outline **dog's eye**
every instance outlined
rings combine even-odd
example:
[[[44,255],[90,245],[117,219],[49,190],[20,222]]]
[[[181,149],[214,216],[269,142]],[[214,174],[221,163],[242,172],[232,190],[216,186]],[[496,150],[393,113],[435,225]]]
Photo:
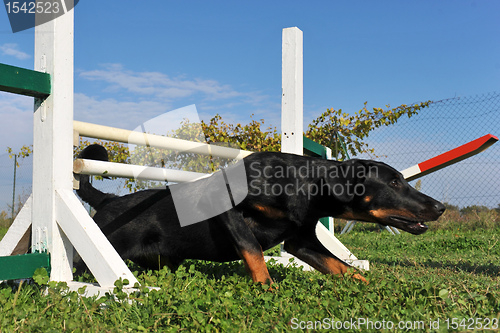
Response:
[[[399,187],[401,184],[399,180],[397,179],[392,180],[389,184],[392,187]]]

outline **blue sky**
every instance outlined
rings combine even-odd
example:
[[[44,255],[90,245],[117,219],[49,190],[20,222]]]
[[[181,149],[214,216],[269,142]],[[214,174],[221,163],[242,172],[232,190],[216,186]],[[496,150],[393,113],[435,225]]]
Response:
[[[252,113],[257,119],[264,118],[269,125],[279,126],[281,77],[281,29],[297,25],[304,33],[304,107],[306,124],[327,108],[341,108],[350,112],[360,109],[366,100],[373,107],[395,106],[407,103],[494,91],[500,88],[500,22],[498,18],[500,3],[496,1],[298,1],[131,1],[125,2],[82,0],[75,9],[75,119],[133,129],[142,122],[172,109],[195,104],[202,118],[207,119],[218,113],[233,122],[248,122]],[[0,100],[4,120],[0,137],[0,145],[18,147],[31,141],[30,107],[31,99],[1,93]],[[28,68],[33,68],[33,29],[12,34],[5,10],[0,10],[0,62]]]
[[[109,1],[81,0],[75,9],[75,119],[90,122],[131,129],[154,117],[183,106],[195,104],[202,119],[207,120],[219,112],[227,122],[249,122],[252,113],[256,119],[265,119],[267,124],[280,127],[281,95],[281,32],[283,28],[297,26],[304,32],[304,124],[308,123],[329,107],[350,112],[358,111],[366,100],[370,107],[396,106],[402,104],[496,91],[500,90],[500,1],[476,1],[195,1]],[[0,92],[0,155],[7,146],[17,149],[32,141],[32,99]],[[33,69],[33,29],[12,34],[5,10],[0,7],[0,62]]]

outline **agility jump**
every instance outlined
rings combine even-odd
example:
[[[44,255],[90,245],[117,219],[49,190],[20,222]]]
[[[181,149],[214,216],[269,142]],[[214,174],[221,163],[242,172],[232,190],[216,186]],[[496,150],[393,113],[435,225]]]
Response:
[[[10,255],[31,224],[32,227],[32,250],[39,253],[50,252],[51,279],[57,281],[67,281],[70,288],[76,289],[84,285],[88,287],[88,294],[110,290],[117,279],[126,279],[133,286],[137,281],[73,193],[73,63],[73,10],[68,13],[35,28],[35,72],[2,65],[1,69],[13,74],[0,82],[2,90],[35,97],[34,129],[33,192],[0,245],[0,255]],[[302,143],[302,32],[296,28],[285,29],[283,36],[283,45],[290,46],[291,53],[283,53],[282,143],[283,151],[301,155],[303,150]],[[101,288],[72,281],[72,269],[73,247],[77,250],[92,272]],[[325,234],[325,230],[320,229],[319,233],[336,243],[340,243],[330,234]],[[28,83],[19,83],[18,78],[36,78]],[[336,248],[330,251],[336,254]]]

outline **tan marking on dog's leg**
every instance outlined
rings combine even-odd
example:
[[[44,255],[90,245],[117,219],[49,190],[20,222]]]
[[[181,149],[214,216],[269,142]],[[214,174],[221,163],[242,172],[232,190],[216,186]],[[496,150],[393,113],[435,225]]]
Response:
[[[243,261],[245,265],[247,271],[251,277],[254,282],[259,282],[265,284],[270,283],[268,284],[273,284],[273,282],[268,271],[264,258],[262,251],[258,254],[243,250],[241,253]]]
[[[349,267],[340,261],[333,258],[324,258],[323,260],[325,264],[325,266],[331,271],[329,272],[324,272],[327,273],[340,274],[342,275],[346,273]]]
[[[352,267],[345,264],[340,261],[333,258],[325,258],[324,260],[325,264],[331,271],[332,272],[330,273],[343,275],[348,272],[348,269]],[[354,278],[362,281],[366,283],[367,283],[367,281],[363,276],[358,273],[356,273],[351,276]]]

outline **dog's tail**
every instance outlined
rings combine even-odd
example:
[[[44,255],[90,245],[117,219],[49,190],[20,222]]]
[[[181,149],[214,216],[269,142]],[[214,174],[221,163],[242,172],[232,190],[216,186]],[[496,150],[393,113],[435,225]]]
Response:
[[[98,211],[98,208],[103,202],[117,197],[116,195],[112,194],[105,193],[95,188],[90,182],[90,175],[80,174],[79,177],[79,188],[76,192],[82,200],[86,202],[92,207]],[[103,146],[97,144],[93,144],[86,147],[78,156],[78,158],[96,160],[104,161],[108,161],[108,154],[106,150]]]

